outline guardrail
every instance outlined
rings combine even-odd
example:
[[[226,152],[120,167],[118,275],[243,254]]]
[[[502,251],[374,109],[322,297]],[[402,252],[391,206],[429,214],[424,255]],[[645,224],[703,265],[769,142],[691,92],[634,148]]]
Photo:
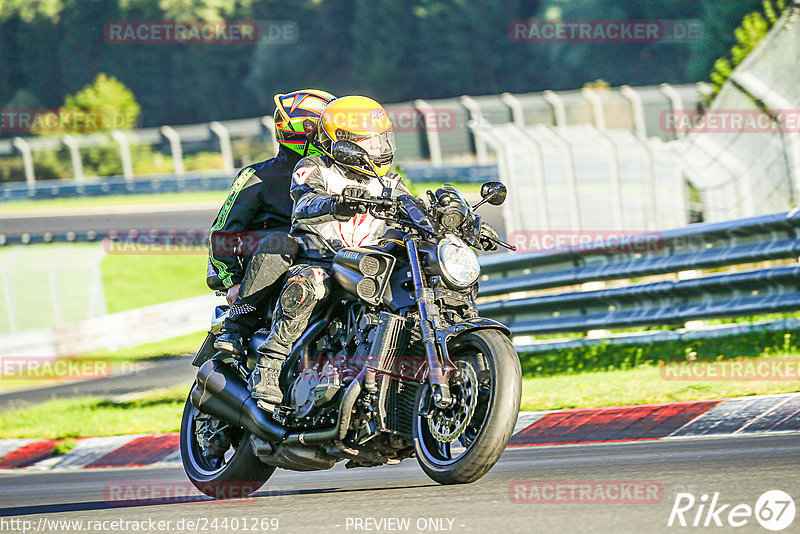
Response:
[[[94,196],[225,190],[229,188],[233,180],[234,172],[219,171],[188,172],[179,176],[174,173],[126,178],[122,176],[105,178],[94,181],[74,181],[60,180],[38,181],[34,183],[13,183],[0,186],[0,202],[18,200]],[[448,182],[469,183],[479,183],[498,179],[497,165],[477,165],[432,167],[427,164],[411,164],[402,166],[402,173],[410,182],[425,183],[444,183]]]
[[[481,314],[507,323],[516,336],[548,336],[561,333],[583,333],[587,337],[575,339],[539,339],[519,349],[533,352],[600,343],[640,343],[681,338],[687,335],[696,338],[742,331],[743,325],[696,325],[689,322],[711,319],[753,316],[800,310],[800,210],[718,223],[697,224],[675,230],[634,236],[627,247],[623,245],[489,256],[482,260],[483,277],[479,293]],[[611,334],[606,331],[655,326],[660,330]],[[767,321],[748,325],[755,329],[776,329],[779,324]],[[768,261],[779,261],[787,264],[763,266],[753,265]],[[670,326],[678,329],[662,330]],[[637,279],[652,277],[642,282]]]

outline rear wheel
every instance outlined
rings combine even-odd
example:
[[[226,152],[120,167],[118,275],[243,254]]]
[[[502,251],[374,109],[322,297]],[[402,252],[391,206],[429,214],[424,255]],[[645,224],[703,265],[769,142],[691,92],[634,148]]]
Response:
[[[195,487],[204,494],[217,499],[242,498],[258,490],[274,472],[275,467],[269,466],[260,461],[253,451],[249,441],[249,433],[237,428],[197,410],[187,397],[183,414],[180,435],[180,446],[182,463],[187,476]]]
[[[442,484],[468,483],[479,479],[490,470],[499,459],[510,439],[519,413],[521,390],[521,370],[518,356],[509,339],[498,330],[480,330],[463,334],[453,340],[448,347],[450,357],[460,370],[460,384],[451,384],[451,393],[456,401],[453,407],[444,410],[434,407],[429,384],[421,388],[417,398],[414,431],[415,450],[421,467],[430,478]]]

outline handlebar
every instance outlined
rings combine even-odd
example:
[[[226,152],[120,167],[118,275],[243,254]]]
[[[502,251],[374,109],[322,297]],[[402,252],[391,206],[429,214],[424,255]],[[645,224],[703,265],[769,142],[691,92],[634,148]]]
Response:
[[[342,194],[340,195],[333,195],[335,200],[339,199],[367,204],[387,208],[392,208],[395,204],[395,199],[391,198],[373,197],[366,197],[366,198]]]

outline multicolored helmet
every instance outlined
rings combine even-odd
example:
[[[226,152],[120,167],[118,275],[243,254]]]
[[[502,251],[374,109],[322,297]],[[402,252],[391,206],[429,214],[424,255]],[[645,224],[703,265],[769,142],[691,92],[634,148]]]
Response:
[[[310,141],[306,127],[305,121],[310,120],[315,131],[320,117],[328,103],[336,97],[324,91],[312,89],[307,89],[284,94],[275,94],[274,99],[276,106],[274,114],[274,128],[276,141],[283,146],[303,156],[323,154]]]
[[[373,99],[361,96],[346,96],[334,100],[324,109],[318,130],[318,138],[320,147],[326,155],[333,157],[332,150],[333,143],[343,140],[352,141],[367,151],[371,164],[369,168],[358,166],[344,165],[362,174],[373,177],[373,170],[380,176],[385,176],[390,168],[396,147],[392,125],[385,109]]]

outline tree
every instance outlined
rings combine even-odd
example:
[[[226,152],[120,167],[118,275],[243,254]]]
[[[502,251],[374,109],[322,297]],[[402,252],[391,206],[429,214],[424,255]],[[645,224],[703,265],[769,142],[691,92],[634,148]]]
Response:
[[[102,118],[98,123],[98,130],[125,129],[130,129],[137,125],[141,109],[132,92],[116,79],[100,73],[92,84],[85,87],[75,95],[67,96],[62,112],[80,111],[97,115]]]

